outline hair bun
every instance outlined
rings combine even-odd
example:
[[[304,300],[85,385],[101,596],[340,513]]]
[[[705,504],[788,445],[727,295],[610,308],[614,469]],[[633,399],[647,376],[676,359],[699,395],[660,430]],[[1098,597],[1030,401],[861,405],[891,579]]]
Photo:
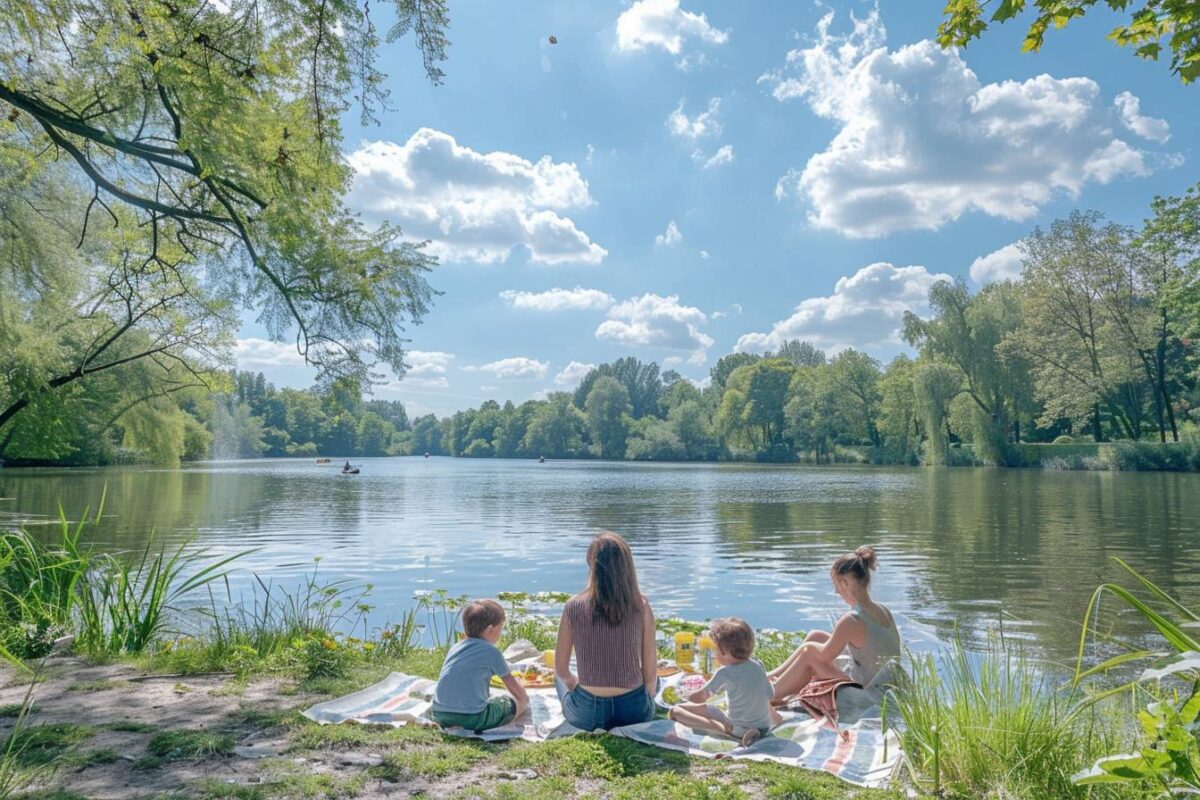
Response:
[[[861,546],[854,551],[855,555],[859,558],[865,568],[869,570],[876,570],[878,566],[878,562],[875,550],[869,546]]]

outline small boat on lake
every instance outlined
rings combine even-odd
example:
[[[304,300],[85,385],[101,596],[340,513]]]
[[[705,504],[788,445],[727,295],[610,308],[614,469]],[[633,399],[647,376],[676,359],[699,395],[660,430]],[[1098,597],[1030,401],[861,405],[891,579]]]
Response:
[[[341,474],[348,475],[357,475],[360,473],[360,469],[357,467],[349,469],[343,469]]]
[[[316,464],[321,465],[330,464],[332,460],[331,458],[316,458]]]

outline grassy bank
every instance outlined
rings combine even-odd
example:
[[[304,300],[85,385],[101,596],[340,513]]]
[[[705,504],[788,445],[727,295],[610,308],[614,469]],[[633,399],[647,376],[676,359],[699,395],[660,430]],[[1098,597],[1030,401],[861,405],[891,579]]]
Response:
[[[78,792],[70,797],[250,798],[388,796],[399,788],[433,797],[794,798],[898,797],[908,790],[944,797],[1149,798],[1160,794],[1154,780],[1078,786],[1071,777],[1103,755],[1127,749],[1141,740],[1128,719],[1128,703],[1097,702],[1085,686],[1067,689],[1003,641],[986,653],[910,658],[910,679],[898,686],[884,714],[900,729],[908,764],[894,789],[880,793],[855,790],[825,775],[774,766],[702,761],[606,736],[545,743],[484,744],[449,738],[431,730],[316,726],[298,717],[299,708],[354,691],[396,670],[436,678],[463,598],[431,591],[395,623],[366,631],[370,592],[358,586],[322,583],[316,572],[286,591],[265,582],[238,604],[219,594],[229,562],[148,549],[143,553],[99,558],[79,546],[81,529],[63,524],[59,541],[43,545],[24,533],[7,534],[0,549],[0,602],[8,652],[16,663],[6,669],[0,707],[0,800],[59,789]],[[505,643],[520,637],[545,650],[554,643],[556,615],[541,613],[563,596],[501,595],[509,614]],[[770,667],[780,662],[801,640],[798,633],[763,632],[757,655]],[[76,655],[46,657],[61,633],[74,635]],[[701,629],[702,624],[660,619],[664,640],[677,629]],[[206,599],[206,607],[182,612],[182,600]],[[119,784],[137,788],[133,793],[112,790]]]

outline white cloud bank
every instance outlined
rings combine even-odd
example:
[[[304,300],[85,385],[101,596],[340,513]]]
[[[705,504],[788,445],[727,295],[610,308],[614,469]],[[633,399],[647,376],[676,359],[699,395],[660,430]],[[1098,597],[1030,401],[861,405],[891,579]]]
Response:
[[[650,48],[658,48],[674,56],[680,56],[683,52],[685,40],[698,40],[706,44],[720,45],[728,41],[728,32],[716,28],[710,24],[705,14],[688,12],[681,8],[678,0],[638,0],[618,17],[616,28],[617,36],[617,51],[638,51]],[[676,65],[685,70],[703,62],[702,55],[684,55]]]
[[[705,363],[707,350],[714,340],[699,329],[709,321],[700,309],[680,304],[678,295],[660,296],[651,292],[615,305],[608,311],[608,318],[596,329],[595,338],[633,348],[654,348],[689,352],[689,362],[696,364]]]
[[[579,362],[572,360],[564,369],[555,376],[554,381],[557,384],[563,386],[572,386],[576,385],[592,370],[597,366],[595,364]]]
[[[876,237],[907,229],[935,229],[973,210],[1009,220],[1026,220],[1058,193],[1075,196],[1085,184],[1149,174],[1154,166],[1179,163],[1176,157],[1142,151],[1113,134],[1116,110],[1101,101],[1099,85],[1088,77],[1058,79],[1044,74],[1028,80],[982,84],[956,50],[944,50],[928,39],[890,52],[885,45],[886,32],[875,10],[863,19],[855,19],[848,35],[831,34],[832,12],[821,18],[812,47],[790,50],[783,67],[759,77],[779,101],[803,98],[814,113],[841,126],[825,150],[810,157],[803,169],[792,169],[777,182],[776,197],[800,196],[809,203],[811,223],[853,237]],[[1139,117],[1132,111],[1144,133],[1159,133],[1155,120]]]
[[[588,184],[574,163],[557,163],[546,155],[535,163],[513,154],[500,151],[481,153],[458,144],[451,135],[423,127],[402,144],[387,141],[367,142],[347,157],[356,174],[348,202],[370,222],[390,221],[400,226],[409,237],[431,240],[429,251],[447,261],[499,262],[507,258],[514,248],[524,245],[533,263],[550,264],[572,263],[599,264],[608,253],[562,213],[592,205]]]
[[[732,145],[727,144],[721,146],[711,157],[705,158],[700,149],[693,152],[693,159],[702,163],[702,168],[707,170],[733,162],[735,158]]]
[[[807,298],[800,303],[789,318],[776,322],[770,331],[745,334],[739,338],[734,348],[735,352],[761,352],[778,349],[786,340],[806,340],[827,351],[836,351],[851,347],[862,349],[893,346],[901,344],[900,333],[904,313],[909,310],[921,316],[928,313],[928,291],[935,282],[952,280],[949,275],[930,273],[922,266],[897,267],[887,262],[878,262],[862,268],[851,276],[839,278],[831,296]]]
[[[541,379],[545,377],[549,367],[549,363],[526,357],[510,357],[481,365],[462,368],[469,372],[483,372],[488,373],[500,380],[529,379],[530,378]]]
[[[1019,279],[1023,268],[1021,242],[1016,242],[1000,248],[993,252],[975,259],[970,266],[969,274],[973,281],[981,285],[999,281]]]
[[[555,288],[541,292],[532,292],[512,290],[500,291],[499,296],[516,309],[540,311],[551,311],[605,309],[613,305],[615,301],[613,297],[607,293],[596,289],[587,289],[577,286],[573,289]]]
[[[656,235],[655,240],[655,245],[662,246],[673,247],[682,241],[683,237],[674,220],[670,220],[663,234]]]

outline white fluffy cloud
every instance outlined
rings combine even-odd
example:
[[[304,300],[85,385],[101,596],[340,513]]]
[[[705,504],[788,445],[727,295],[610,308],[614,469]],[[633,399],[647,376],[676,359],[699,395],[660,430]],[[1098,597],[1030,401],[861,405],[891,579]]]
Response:
[[[679,104],[668,116],[666,124],[671,133],[678,137],[692,141],[705,137],[718,135],[724,130],[719,118],[720,98],[715,97],[710,99],[706,111],[698,113],[695,117],[689,117],[684,111],[684,101],[680,100]]]
[[[1114,103],[1126,127],[1139,136],[1161,143],[1166,143],[1170,138],[1170,132],[1169,125],[1166,120],[1141,115],[1139,98],[1126,90],[1115,97]]]
[[[270,367],[305,366],[305,361],[294,343],[278,342],[253,337],[237,340],[234,352],[237,368],[242,370],[252,367]]]
[[[573,386],[579,383],[596,365],[572,360],[564,369],[555,376],[554,380],[556,384],[564,386]]]
[[[928,39],[890,52],[885,45],[886,31],[874,10],[844,35],[831,34],[832,12],[821,19],[812,46],[788,52],[784,66],[759,78],[780,101],[804,98],[814,113],[841,126],[825,150],[810,157],[803,169],[792,169],[777,183],[776,196],[798,195],[808,201],[812,223],[854,237],[875,237],[906,229],[934,229],[973,210],[1010,220],[1027,220],[1058,193],[1075,194],[1087,183],[1148,174],[1158,163],[1171,163],[1172,157],[1144,152],[1117,138],[1113,131],[1117,111],[1101,102],[1099,85],[1085,77],[1058,79],[1044,74],[1028,80],[982,84],[956,50],[944,50]]]
[[[851,276],[839,278],[831,296],[807,298],[800,303],[789,318],[776,322],[770,331],[745,334],[738,339],[734,349],[739,352],[759,352],[778,349],[785,340],[807,340],[823,350],[834,351],[852,347],[863,349],[900,344],[899,330],[906,310],[922,315],[928,312],[927,298],[930,287],[937,281],[951,281],[950,275],[929,273],[923,266],[896,267],[887,262],[878,262],[862,268]]]
[[[993,252],[975,259],[971,265],[969,273],[973,281],[980,285],[999,281],[1019,279],[1023,266],[1022,259],[1021,242],[1016,242],[1000,248]]]
[[[688,12],[680,8],[679,0],[638,0],[618,17],[616,29],[617,33],[617,50],[622,51],[635,51],[656,47],[674,56],[681,56],[685,40],[694,39],[710,44],[724,44],[728,39],[728,32],[716,28],[710,24],[705,14]],[[682,69],[688,69],[699,61],[695,56],[685,56],[677,65]]]
[[[370,222],[390,221],[400,226],[409,237],[431,240],[430,251],[446,260],[492,263],[504,260],[516,246],[524,245],[534,263],[599,263],[608,253],[561,212],[584,208],[592,204],[588,185],[574,163],[556,163],[547,155],[535,163],[507,152],[481,153],[458,144],[451,135],[423,127],[402,144],[387,141],[367,142],[347,158],[356,174],[348,202]]]
[[[511,357],[477,366],[463,367],[466,372],[483,372],[488,373],[501,380],[523,379],[532,378],[541,379],[545,377],[549,367],[549,363],[525,357]]]
[[[721,146],[712,156],[705,158],[703,153],[698,148],[693,154],[693,159],[698,162],[702,162],[702,169],[709,169],[733,162],[735,157],[732,145],[727,144]]]
[[[612,296],[600,290],[583,288],[577,285],[574,289],[555,288],[541,292],[532,292],[512,290],[501,291],[498,295],[514,308],[539,311],[548,311],[606,309],[616,302]]]
[[[635,348],[653,348],[690,352],[689,361],[699,364],[705,362],[707,349],[713,344],[713,339],[699,329],[709,321],[700,309],[680,304],[677,295],[664,296],[648,293],[613,306],[608,313],[608,318],[595,331],[596,338]]]
[[[661,246],[673,247],[682,241],[683,237],[674,220],[670,220],[663,234],[656,235],[655,240],[655,244]]]
[[[447,373],[451,362],[454,358],[454,354],[438,351],[421,351],[413,350],[406,353],[405,359],[409,366],[406,376],[417,377],[440,376]]]

